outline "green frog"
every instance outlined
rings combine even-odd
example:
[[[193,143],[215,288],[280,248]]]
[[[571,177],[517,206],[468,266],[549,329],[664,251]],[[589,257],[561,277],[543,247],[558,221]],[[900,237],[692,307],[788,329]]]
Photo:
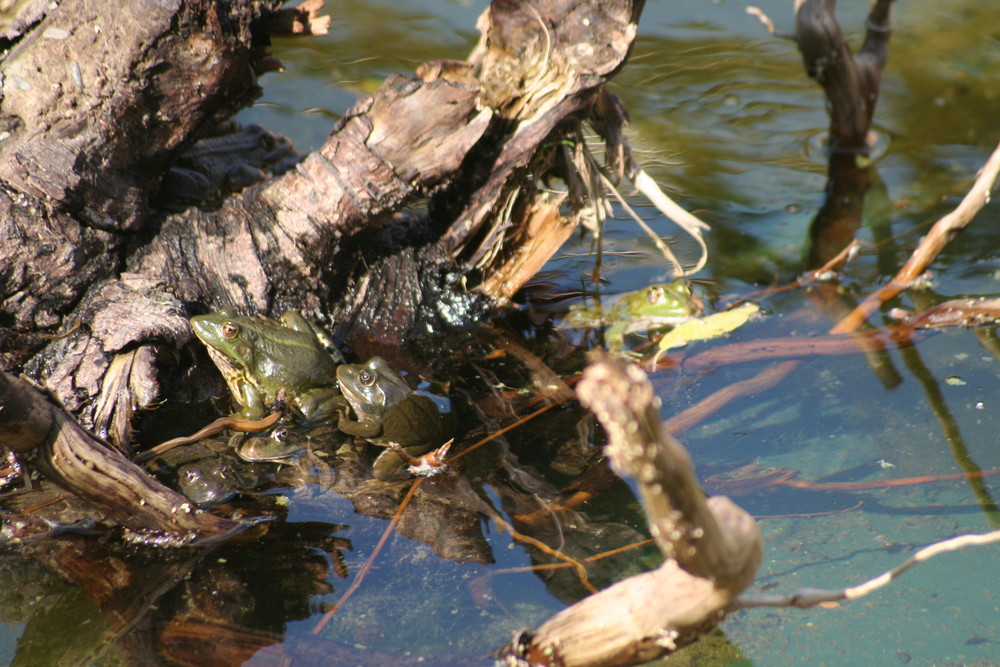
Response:
[[[285,390],[286,399],[306,422],[313,422],[332,417],[337,410],[343,408],[343,400],[336,387],[337,362],[320,339],[315,328],[297,312],[284,313],[280,322],[264,318],[242,316],[227,308],[217,313],[192,317],[191,324],[196,335],[206,346],[211,357],[227,382],[235,402],[241,407],[231,416],[242,419],[261,419],[276,399],[280,390]]]
[[[378,446],[388,447],[390,442],[398,443],[410,457],[417,457],[441,445],[451,436],[454,426],[451,413],[441,412],[434,400],[425,395],[413,392],[403,379],[392,370],[381,357],[373,357],[363,364],[344,364],[338,367],[337,376],[341,392],[358,417],[353,421],[346,415],[341,416],[337,427],[345,433],[363,438]],[[373,465],[373,473],[376,479],[385,481],[399,478],[406,464],[394,450],[387,449],[378,456]]]
[[[208,458],[181,466],[178,470],[178,488],[185,496],[197,505],[202,506],[225,503],[237,495],[241,489],[240,480],[220,458]]]
[[[625,335],[638,331],[653,331],[676,325],[702,313],[704,306],[702,302],[692,291],[688,281],[679,279],[669,283],[657,283],[637,291],[622,294],[610,301],[590,308],[573,307],[563,320],[561,326],[569,328],[589,328],[606,326],[605,339],[610,349],[617,350],[623,348]]]

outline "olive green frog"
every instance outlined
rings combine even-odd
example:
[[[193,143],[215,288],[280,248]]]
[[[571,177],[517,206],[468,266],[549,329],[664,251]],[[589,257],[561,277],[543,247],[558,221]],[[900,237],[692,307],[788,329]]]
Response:
[[[417,457],[441,445],[451,436],[454,426],[452,414],[440,411],[434,400],[422,394],[413,392],[403,379],[392,370],[381,357],[373,357],[363,364],[342,364],[336,371],[341,392],[356,414],[358,419],[352,420],[346,415],[341,416],[337,427],[345,433],[363,438],[378,446],[388,447],[390,442],[398,443],[410,456]],[[387,449],[377,457],[373,465],[373,475],[381,481],[399,478],[406,464],[394,450]]]
[[[240,441],[236,448],[236,452],[240,459],[249,462],[283,462],[294,458],[306,451],[306,439],[282,424],[269,433],[261,434],[253,434]]]
[[[608,302],[589,308],[573,307],[563,320],[561,326],[568,328],[589,328],[606,326],[605,340],[611,350],[622,349],[625,335],[639,331],[653,331],[675,325],[701,314],[704,307],[702,301],[692,292],[689,282],[680,279],[669,283],[658,283],[636,291],[623,294]]]
[[[343,401],[336,387],[337,362],[318,337],[316,329],[297,312],[284,313],[280,322],[264,318],[241,316],[228,308],[216,313],[191,317],[191,324],[195,334],[206,346],[209,354],[224,377],[240,410],[232,414],[234,418],[249,419],[262,418],[281,390],[285,391],[286,400],[306,422],[312,422],[331,417],[337,410],[343,408]]]

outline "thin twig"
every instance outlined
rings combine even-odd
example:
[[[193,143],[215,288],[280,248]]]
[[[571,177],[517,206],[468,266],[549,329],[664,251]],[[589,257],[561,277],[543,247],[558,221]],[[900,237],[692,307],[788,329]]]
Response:
[[[990,200],[992,190],[1000,173],[1000,144],[998,144],[980,173],[974,184],[958,206],[954,210],[937,221],[906,263],[886,286],[869,296],[832,329],[830,333],[843,333],[857,330],[876,310],[906,289],[922,274],[955,234],[969,224],[974,217]]]
[[[1000,145],[998,145],[981,171],[972,188],[956,209],[938,221],[891,283],[862,302],[858,307],[831,329],[829,333],[850,333],[856,331],[883,302],[895,296],[919,275],[941,250],[954,233],[969,223],[974,215],[990,200],[990,192],[1000,172]],[[770,388],[778,383],[800,365],[798,361],[787,361],[763,371],[754,378],[734,383],[704,399],[695,405],[677,414],[665,423],[665,428],[675,435],[699,423],[734,399]]]
[[[977,546],[1000,542],[1000,530],[987,533],[962,535],[931,544],[921,549],[898,566],[862,584],[838,590],[803,588],[787,596],[754,594],[741,595],[733,604],[732,609],[742,609],[766,606],[806,608],[812,607],[824,602],[859,599],[888,584],[912,566],[925,561],[937,555],[969,546]]]
[[[316,624],[311,631],[311,635],[318,635],[329,622],[338,609],[347,601],[360,586],[389,537],[393,533],[410,501],[418,488],[423,482],[424,478],[418,478],[413,482],[370,555],[356,575],[350,586]]]

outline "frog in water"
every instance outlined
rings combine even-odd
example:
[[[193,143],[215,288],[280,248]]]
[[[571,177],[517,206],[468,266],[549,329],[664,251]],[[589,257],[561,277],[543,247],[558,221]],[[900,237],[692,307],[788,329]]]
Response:
[[[212,458],[186,464],[178,470],[178,488],[186,497],[199,506],[218,504],[227,502],[237,495],[241,489],[240,480],[220,458]]]
[[[573,307],[563,320],[561,326],[569,328],[589,328],[606,326],[605,339],[610,349],[617,350],[623,348],[625,335],[638,331],[653,331],[675,325],[701,314],[704,308],[702,301],[693,293],[687,281],[679,279],[669,283],[658,283],[636,291],[623,294],[613,299],[610,303],[598,304],[591,308]]]
[[[283,462],[294,458],[306,451],[306,439],[282,424],[268,433],[260,434],[253,434],[239,442],[235,451],[241,460],[249,462]]]
[[[398,443],[410,457],[417,457],[441,445],[451,436],[454,426],[451,413],[441,413],[435,402],[427,396],[415,392],[379,357],[374,357],[364,364],[343,364],[337,368],[337,376],[341,391],[357,416],[357,421],[342,415],[337,427],[345,433],[363,438],[378,446],[388,447],[390,442]],[[376,479],[385,481],[399,478],[406,464],[394,450],[387,449],[378,456],[373,465],[373,473]]]
[[[332,416],[344,404],[336,386],[337,362],[318,337],[316,329],[297,312],[285,313],[279,322],[270,319],[242,316],[227,308],[217,313],[192,317],[191,324],[196,335],[206,346],[211,357],[227,382],[235,402],[241,407],[231,416],[242,419],[261,419],[276,399],[280,390],[285,389],[286,399],[308,423]]]

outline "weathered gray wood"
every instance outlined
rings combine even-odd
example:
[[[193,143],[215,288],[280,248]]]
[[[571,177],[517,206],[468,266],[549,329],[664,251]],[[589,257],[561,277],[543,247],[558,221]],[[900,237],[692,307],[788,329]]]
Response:
[[[594,355],[577,388],[580,401],[592,409],[608,435],[607,455],[618,472],[636,477],[655,541],[668,558],[657,570],[630,577],[559,612],[509,651],[530,664],[559,665],[563,667],[597,667],[638,664],[660,657],[694,641],[713,628],[723,618],[731,602],[752,582],[762,558],[762,537],[754,519],[725,496],[705,499],[683,446],[661,428],[658,407],[651,385],[639,367],[603,353]]]
[[[604,83],[627,59],[642,1],[497,3],[485,17],[483,42],[467,63],[427,62],[413,77],[393,76],[373,95],[360,100],[333,129],[325,144],[287,173],[234,194],[210,211],[193,208],[166,215],[152,209],[162,176],[183,151],[249,101],[257,92],[253,72],[273,67],[264,48],[278,3],[118,3],[107,0],[66,0],[8,31],[13,47],[2,57],[3,91],[0,105],[0,203],[14,214],[0,222],[0,299],[23,344],[16,355],[4,355],[4,368],[39,378],[80,422],[128,452],[133,414],[164,402],[163,368],[193,358],[179,353],[192,339],[187,320],[194,311],[227,305],[272,316],[291,308],[309,310],[365,356],[383,345],[397,349],[410,335],[467,322],[485,311],[486,297],[455,286],[490,274],[487,256],[500,260],[528,239],[516,235],[528,218],[497,219],[494,203],[518,200],[512,210],[527,210],[539,192],[526,166],[553,128],[564,122],[579,124]],[[396,214],[410,201],[430,196],[433,217],[409,221]]]

